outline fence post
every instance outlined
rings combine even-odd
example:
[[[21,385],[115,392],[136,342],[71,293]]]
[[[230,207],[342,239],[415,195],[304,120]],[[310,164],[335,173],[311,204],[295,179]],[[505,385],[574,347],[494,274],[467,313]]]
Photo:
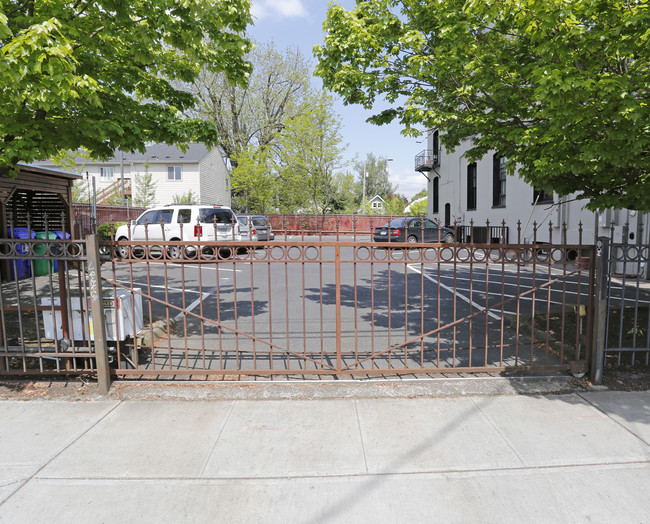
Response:
[[[105,395],[109,392],[111,382],[110,371],[108,363],[108,355],[106,338],[105,321],[103,306],[103,297],[100,268],[99,249],[96,234],[91,234],[86,237],[86,242],[88,261],[88,272],[91,301],[92,325],[92,337],[94,340],[94,346],[97,370],[97,376],[100,394]]]
[[[598,385],[602,383],[604,363],[605,345],[605,336],[607,317],[607,295],[609,267],[609,239],[606,237],[598,237],[596,245],[595,258],[594,320],[592,337],[594,348],[593,346],[590,378],[592,383]]]

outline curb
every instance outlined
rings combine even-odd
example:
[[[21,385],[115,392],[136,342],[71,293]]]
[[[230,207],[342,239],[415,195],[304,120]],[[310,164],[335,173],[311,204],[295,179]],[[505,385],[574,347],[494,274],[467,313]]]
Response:
[[[566,376],[546,377],[487,377],[400,379],[294,381],[270,382],[255,381],[195,382],[144,381],[140,382],[118,381],[113,383],[107,396],[100,396],[96,383],[72,382],[0,382],[0,399],[27,400],[67,400],[71,401],[114,400],[281,400],[360,399],[381,398],[434,398],[476,396],[526,395],[543,395],[564,394],[588,391],[600,391],[604,389],[586,387],[585,382]]]

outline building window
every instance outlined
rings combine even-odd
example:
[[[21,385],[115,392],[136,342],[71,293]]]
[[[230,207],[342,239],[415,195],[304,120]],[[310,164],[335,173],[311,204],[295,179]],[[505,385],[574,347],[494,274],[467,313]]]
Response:
[[[501,156],[495,154],[493,158],[493,207],[505,207],[506,203],[506,178],[505,157]]]
[[[433,160],[434,165],[439,165],[439,132],[436,130],[433,134],[432,146],[432,150]]]
[[[112,181],[114,178],[114,168],[112,167],[100,167],[100,179],[104,181]]]
[[[167,169],[167,180],[170,181],[181,181],[182,179],[182,166],[168,166]]]
[[[467,210],[475,210],[477,205],[477,163],[472,163],[467,166]]]
[[[376,209],[381,207],[381,206],[380,202],[375,202],[377,201],[373,202],[372,203],[372,208]]]
[[[553,198],[553,192],[548,193],[542,189],[533,188],[533,204],[543,204],[553,203],[554,199]]]
[[[435,214],[439,212],[439,177],[435,177],[433,180],[433,208],[432,212]]]

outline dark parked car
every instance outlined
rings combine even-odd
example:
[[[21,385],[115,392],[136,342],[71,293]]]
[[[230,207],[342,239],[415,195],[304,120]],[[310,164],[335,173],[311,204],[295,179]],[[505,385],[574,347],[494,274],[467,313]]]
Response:
[[[393,220],[389,223],[375,229],[374,236],[374,241],[379,242],[407,242],[411,243],[430,242],[442,242],[449,243],[454,242],[455,238],[454,232],[451,228],[443,227],[439,228],[437,223],[424,217],[401,217]]]

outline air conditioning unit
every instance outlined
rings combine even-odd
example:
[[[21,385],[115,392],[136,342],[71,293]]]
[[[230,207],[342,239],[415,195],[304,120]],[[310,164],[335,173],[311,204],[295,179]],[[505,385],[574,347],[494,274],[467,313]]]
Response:
[[[118,290],[116,294],[110,293],[104,293],[103,303],[107,341],[123,341],[129,337],[134,338],[137,333],[143,329],[143,315],[141,289],[135,287],[132,291],[124,290]],[[71,326],[71,336],[75,341],[94,340],[93,326],[90,299],[86,301],[78,297],[70,297],[71,318],[69,322]],[[43,298],[41,302],[43,321],[46,339],[64,339],[60,309],[52,311],[52,306],[61,307],[60,298]]]

